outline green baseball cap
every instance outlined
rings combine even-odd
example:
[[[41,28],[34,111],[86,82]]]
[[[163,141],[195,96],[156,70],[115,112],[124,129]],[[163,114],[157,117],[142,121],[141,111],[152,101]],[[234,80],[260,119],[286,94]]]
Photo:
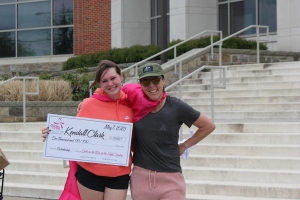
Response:
[[[148,63],[144,65],[140,67],[139,67],[138,71],[139,79],[141,79],[145,77],[154,76],[159,76],[164,75],[161,65],[160,65],[156,63]]]

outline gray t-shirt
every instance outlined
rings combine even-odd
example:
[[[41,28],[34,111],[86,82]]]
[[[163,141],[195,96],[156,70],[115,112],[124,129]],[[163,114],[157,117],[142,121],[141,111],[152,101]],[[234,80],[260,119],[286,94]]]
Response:
[[[174,97],[167,96],[165,104],[157,113],[151,113],[151,112],[134,124],[133,128],[135,133],[133,161],[134,165],[157,172],[181,172],[179,149],[178,150],[179,129],[183,123],[189,127],[197,120],[200,115],[200,113],[184,102]]]

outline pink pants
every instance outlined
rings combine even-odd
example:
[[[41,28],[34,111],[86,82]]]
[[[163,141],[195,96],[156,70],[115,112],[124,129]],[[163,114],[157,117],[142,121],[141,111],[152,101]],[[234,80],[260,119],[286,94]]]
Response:
[[[130,184],[131,194],[133,200],[185,200],[186,186],[185,181],[183,175],[179,172],[159,172],[148,170],[134,165],[132,172]]]

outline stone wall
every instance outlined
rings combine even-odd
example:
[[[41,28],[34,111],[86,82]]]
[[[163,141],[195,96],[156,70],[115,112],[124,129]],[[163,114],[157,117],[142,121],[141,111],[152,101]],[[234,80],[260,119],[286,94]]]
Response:
[[[37,102],[30,101],[26,102],[26,122],[46,121],[47,114],[59,114],[64,115],[75,116],[77,113],[77,107],[79,103],[79,102],[74,101],[70,101],[52,102],[51,101],[45,102]],[[1,102],[0,100],[0,123],[19,122],[23,122],[23,102]]]

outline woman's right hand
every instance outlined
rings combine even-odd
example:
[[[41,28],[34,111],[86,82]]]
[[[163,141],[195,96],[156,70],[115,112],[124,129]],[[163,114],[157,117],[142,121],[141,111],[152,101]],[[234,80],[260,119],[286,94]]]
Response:
[[[42,131],[42,136],[41,136],[43,139],[43,143],[45,141],[48,135],[51,130],[50,131],[47,127],[45,128],[44,128],[40,131]]]
[[[83,101],[79,103],[77,109],[77,113],[80,111],[81,107]]]

